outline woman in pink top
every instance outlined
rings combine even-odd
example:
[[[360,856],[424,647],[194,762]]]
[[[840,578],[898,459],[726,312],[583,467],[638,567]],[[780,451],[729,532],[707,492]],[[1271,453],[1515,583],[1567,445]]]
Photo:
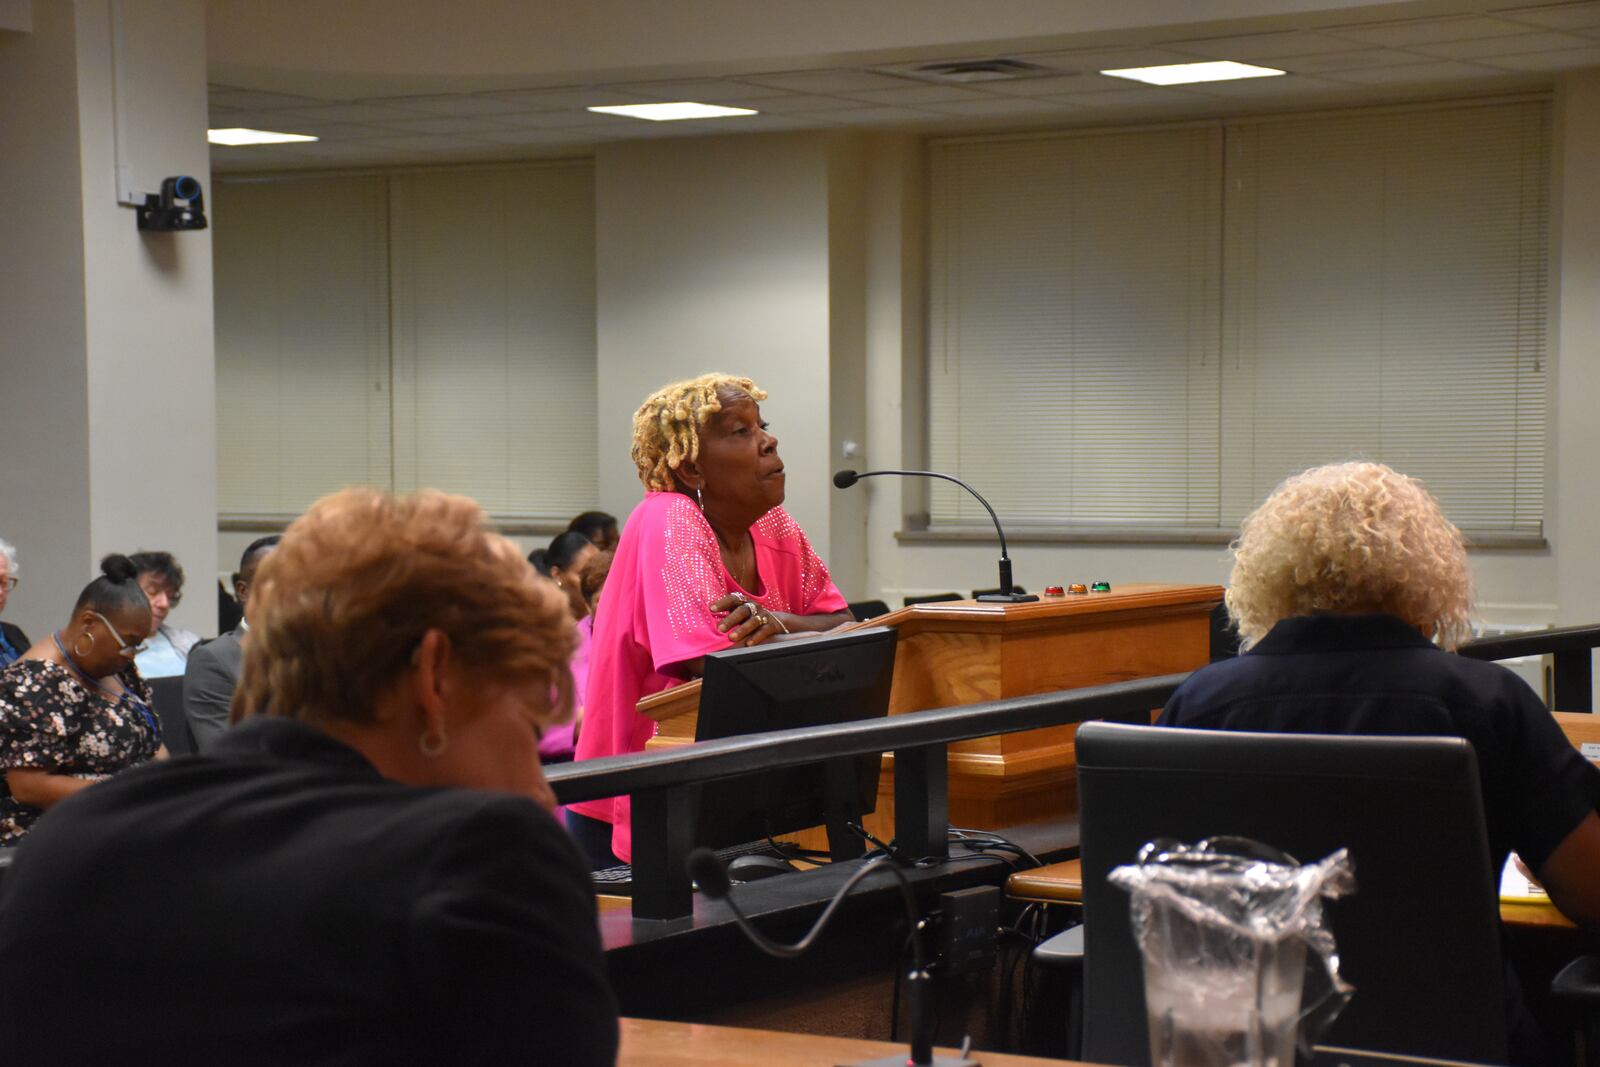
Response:
[[[605,589],[605,610],[598,614],[591,648],[586,714],[575,757],[580,760],[642,751],[656,724],[635,709],[638,699],[699,675],[706,653],[796,635],[826,631],[851,620],[844,599],[798,525],[783,509],[784,473],[775,438],[761,419],[758,403],[767,397],[750,379],[712,374],[667,386],[648,397],[635,415],[632,455],[648,493],[626,522]],[[568,809],[568,826],[597,868],[631,860],[630,803],[626,796],[573,804]]]

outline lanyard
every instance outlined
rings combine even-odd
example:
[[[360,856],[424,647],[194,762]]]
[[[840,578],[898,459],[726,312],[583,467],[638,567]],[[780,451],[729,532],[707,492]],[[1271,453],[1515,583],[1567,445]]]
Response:
[[[125,687],[120,695],[114,693],[101,683],[87,674],[68,651],[61,640],[59,632],[54,632],[52,636],[54,643],[71,668],[78,676],[92,685],[106,695],[116,697],[116,707],[120,708],[125,704],[131,704],[139,713],[160,743],[161,731],[150,707]]]

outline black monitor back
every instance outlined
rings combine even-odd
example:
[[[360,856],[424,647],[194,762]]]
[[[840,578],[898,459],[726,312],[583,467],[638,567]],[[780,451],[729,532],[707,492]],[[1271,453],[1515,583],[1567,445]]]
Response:
[[[771,643],[707,655],[705,661],[696,736],[698,741],[775,730],[824,726],[887,715],[898,631],[888,627],[873,627],[838,635]],[[695,844],[716,848],[822,825],[828,826],[835,858],[845,858],[859,851],[843,831],[844,820],[858,820],[875,809],[881,754],[829,760],[821,764],[748,774],[700,786]]]
[[[1491,872],[1475,754],[1462,738],[1261,734],[1090,723],[1079,729],[1076,744],[1085,917],[1084,1060],[1112,1064],[1148,1063],[1141,957],[1130,930],[1128,893],[1106,882],[1111,868],[1133,862],[1141,845],[1159,837],[1191,843],[1222,834],[1253,838],[1309,862],[1348,847],[1359,890],[1326,906],[1328,919],[1354,996],[1319,1043],[1476,1062],[1505,1062],[1507,1036],[1498,913],[1498,872]]]

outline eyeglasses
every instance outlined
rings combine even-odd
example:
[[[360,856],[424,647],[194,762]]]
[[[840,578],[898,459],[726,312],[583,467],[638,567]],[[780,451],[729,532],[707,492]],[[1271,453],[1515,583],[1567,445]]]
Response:
[[[92,615],[104,624],[119,645],[118,651],[121,656],[132,659],[148,647],[148,642],[144,640],[134,643],[127,642],[110,621],[103,615],[98,612],[90,611]]]
[[[8,591],[13,589],[19,584],[19,579],[15,577],[7,577],[0,580],[0,584]]]

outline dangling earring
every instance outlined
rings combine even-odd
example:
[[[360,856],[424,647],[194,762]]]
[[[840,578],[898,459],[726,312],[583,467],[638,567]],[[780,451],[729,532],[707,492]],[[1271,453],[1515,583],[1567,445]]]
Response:
[[[703,512],[704,509],[702,489],[700,487],[696,487],[696,496],[697,504]]]
[[[421,753],[430,758],[436,758],[443,754],[447,747],[448,741],[441,727],[436,736],[431,726],[421,734],[418,741],[418,746]]]
[[[76,657],[81,658],[89,654],[93,649],[95,641],[94,634],[84,631],[80,633],[78,640],[74,640],[73,652]],[[83,638],[87,638],[89,642],[88,647],[80,650],[78,644]]]

